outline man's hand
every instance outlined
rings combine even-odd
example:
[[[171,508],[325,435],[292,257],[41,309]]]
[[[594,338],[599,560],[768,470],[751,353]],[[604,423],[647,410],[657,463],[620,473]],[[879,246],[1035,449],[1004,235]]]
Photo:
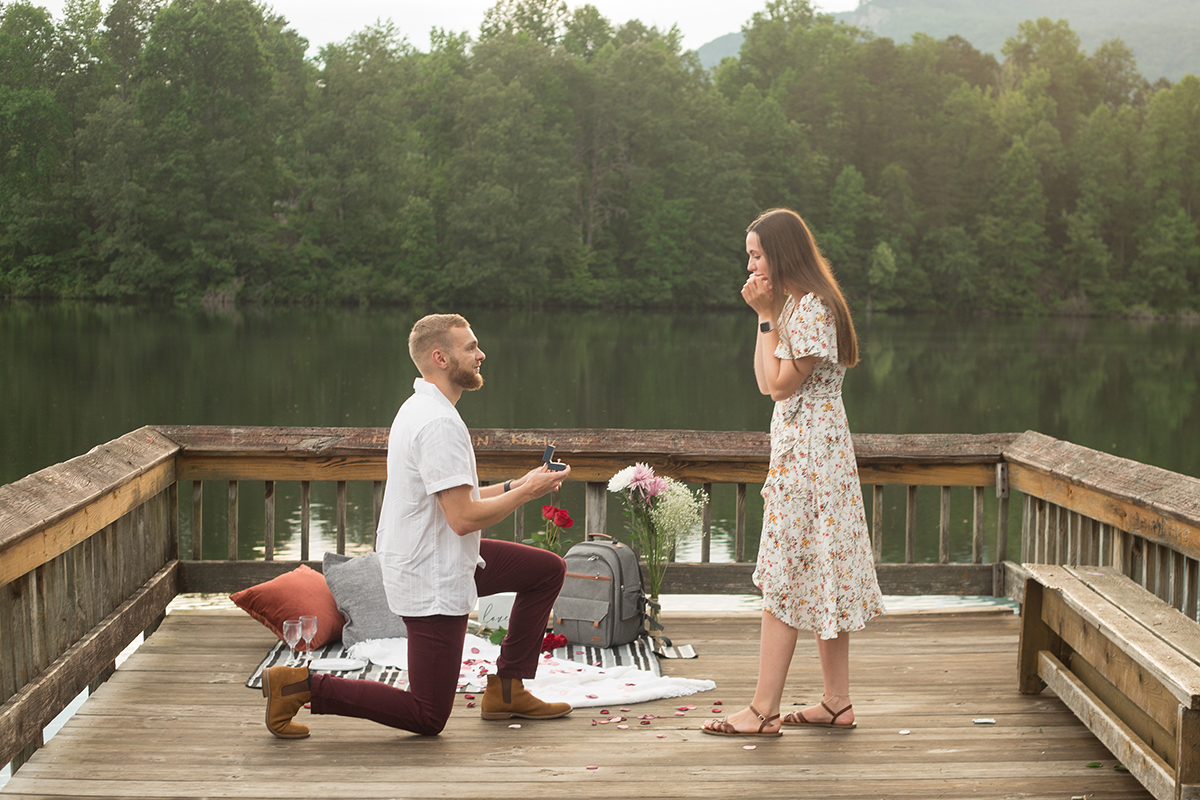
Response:
[[[519,506],[560,488],[563,480],[571,471],[569,465],[562,471],[551,471],[544,464],[511,483],[511,491],[477,499],[472,496],[472,486],[464,485],[444,490],[437,494],[438,503],[450,527],[461,537],[498,523],[511,514]]]
[[[532,500],[550,492],[559,490],[563,480],[570,472],[569,464],[563,470],[551,471],[546,464],[541,464],[538,468],[531,470],[518,481],[514,481],[512,487],[514,491],[527,488],[532,493],[527,500]]]

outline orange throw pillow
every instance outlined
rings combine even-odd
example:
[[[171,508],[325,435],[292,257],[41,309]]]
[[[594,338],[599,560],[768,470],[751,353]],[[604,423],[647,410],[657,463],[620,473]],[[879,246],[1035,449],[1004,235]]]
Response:
[[[230,600],[283,639],[282,626],[286,620],[297,619],[302,615],[317,615],[318,629],[312,645],[317,648],[341,638],[344,620],[322,574],[303,564],[295,569],[264,583],[245,589],[230,596]]]

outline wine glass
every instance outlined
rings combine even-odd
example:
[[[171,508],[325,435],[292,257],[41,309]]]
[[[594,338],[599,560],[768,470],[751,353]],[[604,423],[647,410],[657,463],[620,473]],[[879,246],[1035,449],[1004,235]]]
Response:
[[[289,645],[290,650],[289,654],[289,658],[286,666],[294,666],[294,663],[299,663],[296,658],[295,649],[302,636],[301,629],[301,623],[299,619],[294,619],[285,621],[282,628],[285,642]]]
[[[299,617],[301,629],[301,634],[306,644],[307,662],[311,664],[312,658],[312,643],[317,631],[317,617],[314,615],[304,615]]]

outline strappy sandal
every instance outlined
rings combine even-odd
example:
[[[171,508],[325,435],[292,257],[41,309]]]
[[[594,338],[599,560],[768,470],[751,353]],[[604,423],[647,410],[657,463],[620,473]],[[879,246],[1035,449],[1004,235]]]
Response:
[[[767,725],[781,716],[776,714],[768,718],[761,714],[752,705],[748,708],[757,716],[761,723],[757,731],[751,732],[739,731],[729,722],[727,717],[719,720],[712,720],[703,724],[701,728],[702,732],[714,735],[733,736],[779,737],[783,734],[781,730],[770,732],[763,731]]]
[[[815,722],[808,719],[804,716],[803,711],[789,713],[781,719],[781,725],[792,726],[825,727],[843,729],[856,729],[856,722],[839,723],[835,721],[843,714],[853,708],[851,703],[836,713],[822,700],[819,704],[832,716],[828,722]]]

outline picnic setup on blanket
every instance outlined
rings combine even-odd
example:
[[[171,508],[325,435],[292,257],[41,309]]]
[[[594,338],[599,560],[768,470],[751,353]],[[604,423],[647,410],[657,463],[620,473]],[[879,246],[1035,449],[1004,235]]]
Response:
[[[293,656],[292,646],[283,640],[284,621],[306,615],[318,616],[318,631],[311,641],[311,670],[341,677],[377,681],[403,689],[408,687],[406,630],[402,619],[391,612],[387,604],[377,553],[353,557],[326,553],[321,573],[304,565],[271,580],[232,595],[229,599],[280,637],[245,682],[247,687],[261,690],[263,670],[289,663]],[[691,646],[676,646],[662,637],[649,637],[639,625],[631,640],[600,647],[589,643],[561,643],[542,652],[536,677],[525,681],[526,688],[540,696],[580,708],[633,703],[685,696],[716,688],[713,681],[664,676],[658,658],[696,658]],[[500,646],[469,632],[464,643],[459,684],[459,692],[483,691],[488,674],[495,672]],[[488,632],[473,621],[474,633]],[[308,652],[299,655],[308,662]]]

